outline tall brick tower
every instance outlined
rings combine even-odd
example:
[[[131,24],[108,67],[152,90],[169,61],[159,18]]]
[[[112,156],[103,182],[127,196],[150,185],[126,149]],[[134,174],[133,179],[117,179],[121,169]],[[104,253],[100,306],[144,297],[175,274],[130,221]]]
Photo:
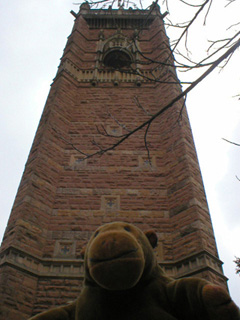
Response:
[[[180,100],[154,120],[149,127],[144,127],[113,150],[82,160],[86,154],[91,154],[113,144],[164,107],[182,92],[175,72],[163,21],[163,17],[158,6],[152,5],[148,10],[118,9],[90,9],[89,4],[83,3],[78,14],[72,12],[76,19],[72,32],[68,39],[58,71],[51,88],[23,175],[3,240],[0,255],[0,319],[20,320],[53,306],[75,299],[81,288],[83,277],[83,261],[81,257],[81,250],[96,227],[104,223],[119,220],[130,222],[145,230],[151,228],[158,232],[159,242],[156,252],[159,262],[168,274],[175,277],[195,275],[226,285],[226,279],[222,272],[222,264],[218,257],[214,236],[187,114]]]

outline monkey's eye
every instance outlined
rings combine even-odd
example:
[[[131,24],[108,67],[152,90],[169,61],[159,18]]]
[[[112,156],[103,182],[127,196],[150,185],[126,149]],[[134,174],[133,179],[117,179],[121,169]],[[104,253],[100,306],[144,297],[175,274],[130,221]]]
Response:
[[[94,235],[94,239],[99,233],[99,231],[96,231]]]
[[[128,232],[132,231],[131,230],[130,227],[126,226],[123,228]]]

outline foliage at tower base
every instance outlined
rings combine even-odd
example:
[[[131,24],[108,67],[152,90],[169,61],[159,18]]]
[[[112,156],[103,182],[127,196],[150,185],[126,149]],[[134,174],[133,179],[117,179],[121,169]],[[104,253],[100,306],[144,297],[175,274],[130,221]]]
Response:
[[[236,257],[237,258],[233,261],[236,263],[236,273],[240,275],[240,258]]]

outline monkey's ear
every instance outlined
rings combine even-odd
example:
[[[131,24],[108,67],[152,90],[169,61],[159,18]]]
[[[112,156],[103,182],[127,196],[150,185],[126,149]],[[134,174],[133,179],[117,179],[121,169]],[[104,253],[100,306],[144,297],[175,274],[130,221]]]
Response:
[[[84,259],[86,250],[86,246],[82,247],[82,248],[80,252],[80,256],[83,260]]]
[[[155,231],[151,230],[145,232],[144,233],[148,239],[152,247],[155,248],[157,245],[158,239],[156,234]]]

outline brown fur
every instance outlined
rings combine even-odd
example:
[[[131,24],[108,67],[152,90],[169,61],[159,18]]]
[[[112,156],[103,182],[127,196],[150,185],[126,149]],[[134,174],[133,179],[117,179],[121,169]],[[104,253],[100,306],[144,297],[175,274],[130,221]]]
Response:
[[[220,287],[213,285],[202,279],[194,278],[175,280],[166,276],[158,265],[152,248],[156,246],[157,242],[156,234],[152,231],[144,233],[133,225],[121,222],[116,222],[99,227],[91,238],[85,252],[85,282],[84,287],[76,302],[62,307],[56,308],[31,318],[31,320],[155,320],[240,320],[239,310],[225,291]]]

